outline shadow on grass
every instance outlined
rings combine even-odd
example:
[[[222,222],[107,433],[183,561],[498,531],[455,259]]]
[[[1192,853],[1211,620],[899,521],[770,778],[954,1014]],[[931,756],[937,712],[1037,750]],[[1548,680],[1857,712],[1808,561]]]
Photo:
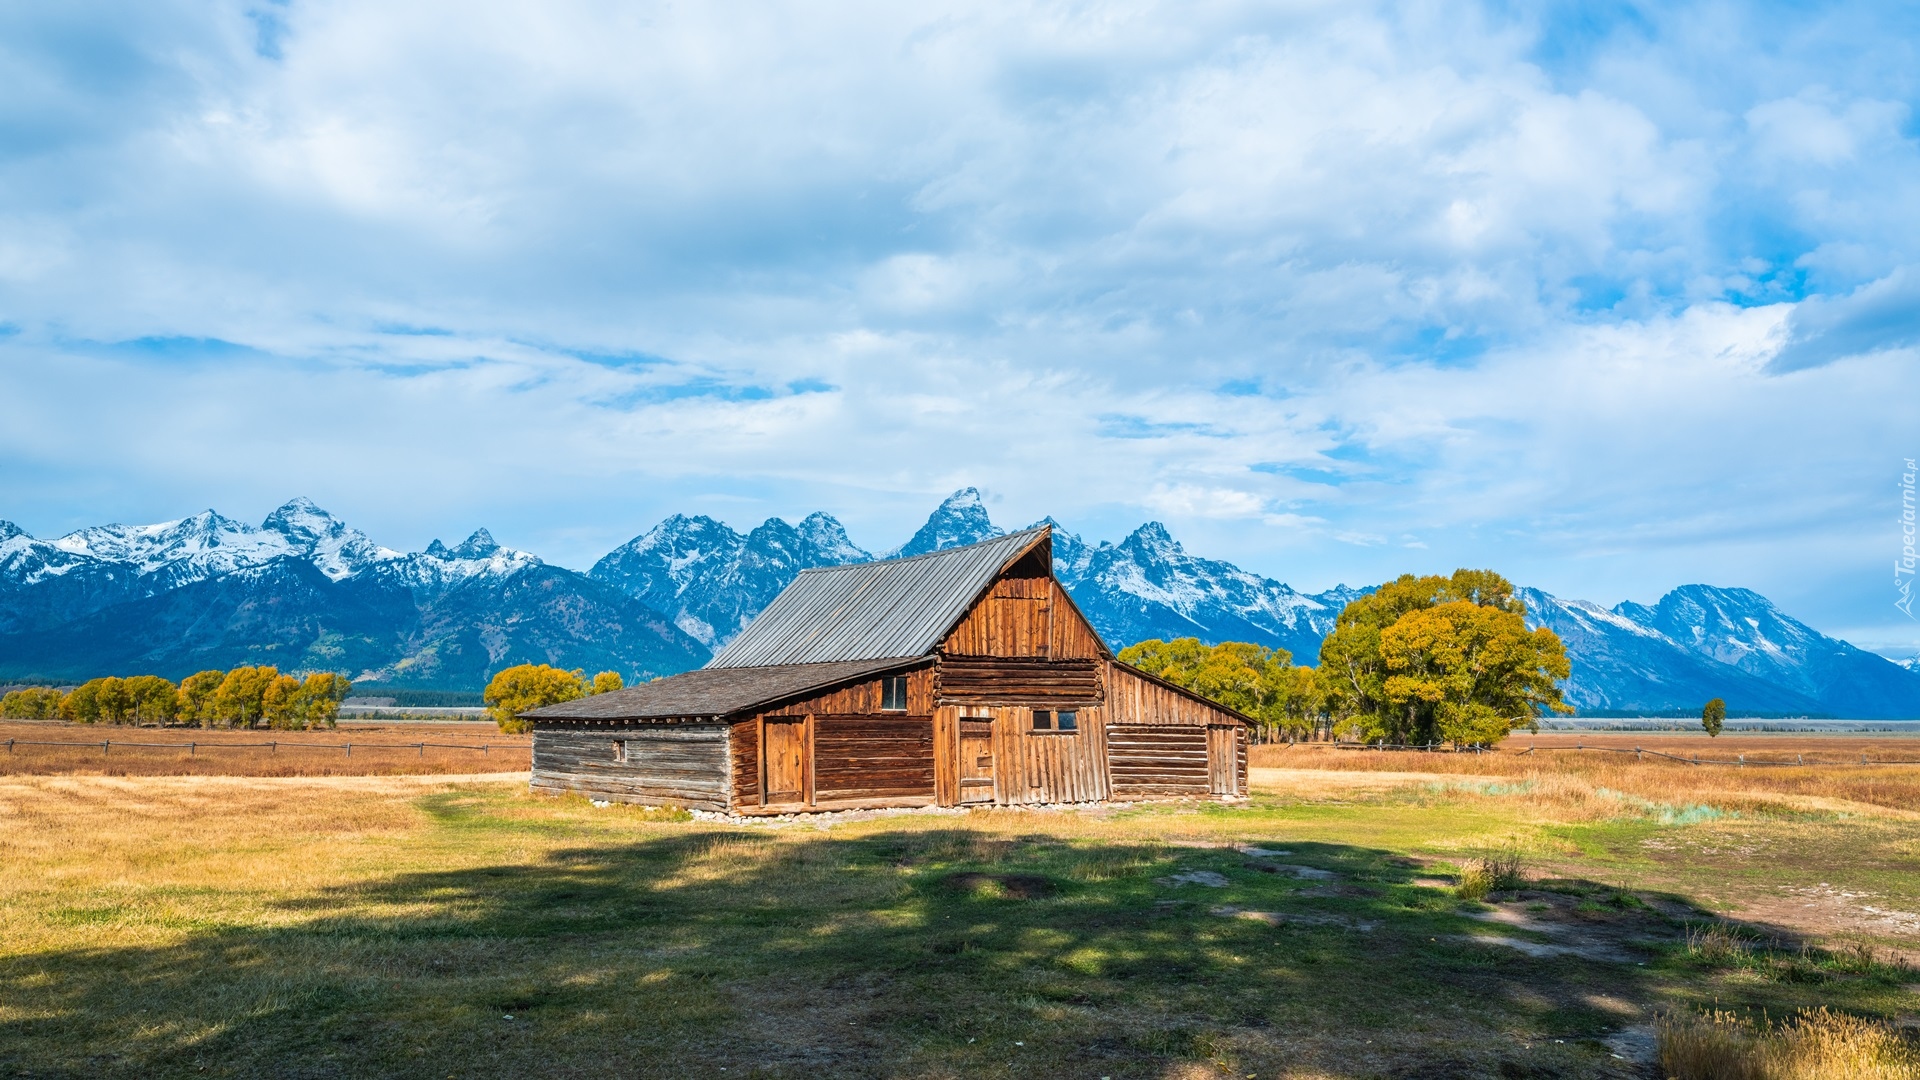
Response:
[[[1672,967],[1532,954],[1470,940],[1491,931],[1445,892],[1412,884],[1420,869],[1388,852],[1338,844],[1285,842],[1283,855],[915,828],[857,837],[778,835],[684,825],[638,842],[559,847],[530,862],[406,874],[282,900],[262,925],[207,926],[164,948],[117,947],[103,924],[98,948],[17,957],[0,965],[0,1071],[9,1075],[378,1076],[1246,1076],[1309,1064],[1332,1076],[1624,1076],[1596,1037],[1629,1019],[1619,1003],[1658,999]],[[1672,920],[1650,910],[1619,914],[1670,935]]]

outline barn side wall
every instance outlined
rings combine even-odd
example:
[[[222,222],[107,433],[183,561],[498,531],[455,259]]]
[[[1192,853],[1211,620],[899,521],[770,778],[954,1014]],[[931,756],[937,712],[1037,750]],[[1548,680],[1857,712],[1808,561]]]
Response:
[[[623,726],[535,725],[532,756],[532,789],[552,793],[572,792],[611,801],[725,811],[729,805],[728,728],[720,724],[635,724]]]
[[[1108,760],[1113,799],[1230,796],[1246,794],[1245,731],[1237,715],[1148,679],[1117,663],[1106,664]]]

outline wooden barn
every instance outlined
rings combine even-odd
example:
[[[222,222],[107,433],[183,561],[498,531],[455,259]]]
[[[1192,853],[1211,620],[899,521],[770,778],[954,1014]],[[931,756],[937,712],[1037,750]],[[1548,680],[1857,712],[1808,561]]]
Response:
[[[1116,660],[1052,573],[1050,528],[1043,526],[983,542],[913,557],[805,571],[703,669],[526,713],[533,724],[533,785],[536,790],[750,815],[882,807],[1046,804],[1243,795],[1246,790],[1246,717]]]

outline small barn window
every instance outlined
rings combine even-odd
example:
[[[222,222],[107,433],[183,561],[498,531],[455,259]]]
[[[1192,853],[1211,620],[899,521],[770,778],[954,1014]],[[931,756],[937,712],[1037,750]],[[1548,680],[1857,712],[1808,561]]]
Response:
[[[626,740],[615,740],[613,743],[614,759],[619,762],[626,762],[628,759],[628,745]]]
[[[1034,709],[1032,713],[1032,729],[1037,731],[1052,730],[1053,726],[1053,717],[1050,710]]]
[[[1064,732],[1077,730],[1077,712],[1072,710],[1062,710],[1057,713],[1057,729]]]
[[[907,676],[889,676],[882,679],[882,695],[881,710],[886,711],[907,711]]]

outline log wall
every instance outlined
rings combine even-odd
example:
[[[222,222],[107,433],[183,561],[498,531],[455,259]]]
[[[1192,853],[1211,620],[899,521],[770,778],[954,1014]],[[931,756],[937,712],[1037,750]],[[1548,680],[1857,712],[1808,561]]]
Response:
[[[532,755],[532,788],[552,793],[576,792],[605,800],[725,811],[729,805],[728,732],[726,725],[637,725],[583,729],[536,727]]]
[[[1099,662],[1089,659],[1052,660],[1037,658],[1010,658],[958,655],[941,657],[934,671],[934,693],[936,705],[1019,705],[1051,707],[1097,706],[1104,698]]]
[[[813,754],[814,806],[827,809],[845,803],[882,801],[889,805],[931,804],[935,794],[933,722],[930,717],[903,717],[898,714],[823,716],[814,719]]]
[[[1112,797],[1126,799],[1174,796],[1206,796],[1212,793],[1208,727],[1188,724],[1163,725],[1109,724],[1106,730]]]

